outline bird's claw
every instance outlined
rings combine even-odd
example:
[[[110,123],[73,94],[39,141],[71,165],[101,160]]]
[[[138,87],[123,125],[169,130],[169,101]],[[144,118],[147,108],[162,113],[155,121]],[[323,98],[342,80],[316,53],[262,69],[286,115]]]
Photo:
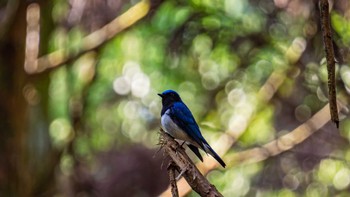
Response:
[[[183,141],[180,146],[182,148],[183,148],[183,144],[184,145],[186,141]]]
[[[186,171],[188,169],[182,169],[182,170],[176,178],[176,181],[178,181]]]

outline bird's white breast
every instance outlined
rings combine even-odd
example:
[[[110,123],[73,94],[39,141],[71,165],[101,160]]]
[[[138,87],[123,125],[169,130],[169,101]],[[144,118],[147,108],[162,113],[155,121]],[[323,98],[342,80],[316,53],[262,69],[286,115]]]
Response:
[[[180,128],[176,125],[168,114],[170,109],[168,109],[163,115],[161,118],[161,123],[165,132],[166,132],[176,139],[187,141],[192,141],[186,133]]]

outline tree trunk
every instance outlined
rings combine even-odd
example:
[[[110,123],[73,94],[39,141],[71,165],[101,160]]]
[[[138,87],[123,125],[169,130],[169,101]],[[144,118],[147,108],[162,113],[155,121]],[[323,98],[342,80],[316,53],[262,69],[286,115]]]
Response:
[[[48,128],[49,122],[47,112],[49,77],[49,73],[44,73],[34,76],[30,76],[24,71],[26,34],[26,17],[28,2],[19,0],[8,30],[1,30],[5,32],[0,41],[0,141],[0,196],[25,196],[40,195],[40,192],[48,190],[53,182],[54,169],[59,160],[59,153],[51,148],[48,132]],[[47,27],[51,24],[51,3],[44,2],[39,2],[41,13],[41,23],[46,25],[41,32],[40,39],[42,52],[46,53],[48,36],[52,28]],[[30,102],[31,96],[36,96],[37,102]]]

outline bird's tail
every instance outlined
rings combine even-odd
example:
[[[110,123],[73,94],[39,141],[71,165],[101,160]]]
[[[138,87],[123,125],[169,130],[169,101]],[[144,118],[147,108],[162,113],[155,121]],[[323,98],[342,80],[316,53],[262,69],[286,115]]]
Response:
[[[203,142],[203,145],[205,149],[205,151],[214,157],[221,165],[221,166],[225,168],[226,164],[224,162],[218,155],[210,146],[209,144],[205,142],[204,144]]]
[[[198,148],[196,146],[189,144],[186,145],[195,153],[195,154],[203,163],[203,159],[200,153]]]

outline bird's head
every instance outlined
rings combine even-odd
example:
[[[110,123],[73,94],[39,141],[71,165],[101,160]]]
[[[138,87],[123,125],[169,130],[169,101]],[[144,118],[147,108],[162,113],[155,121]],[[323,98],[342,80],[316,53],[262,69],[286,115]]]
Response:
[[[178,102],[182,101],[178,93],[172,90],[165,90],[167,91],[162,92],[164,93],[158,94],[162,99],[162,101],[163,105],[167,105],[172,103],[174,102]]]

